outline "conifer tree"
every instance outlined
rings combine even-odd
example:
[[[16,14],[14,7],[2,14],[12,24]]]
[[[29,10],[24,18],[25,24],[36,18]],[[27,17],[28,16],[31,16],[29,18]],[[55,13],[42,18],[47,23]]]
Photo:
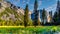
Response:
[[[46,16],[46,11],[47,10],[43,9],[42,14],[43,23],[41,24],[45,24]]]
[[[25,9],[24,16],[24,26],[26,27],[28,23],[28,15],[29,9],[28,8],[28,4],[27,4]]]
[[[37,0],[35,0],[34,7],[34,23],[33,23],[36,27],[38,24],[38,14],[37,7],[38,9],[38,4]]]
[[[53,18],[53,19],[55,23],[58,19],[58,14],[59,13],[55,12]]]

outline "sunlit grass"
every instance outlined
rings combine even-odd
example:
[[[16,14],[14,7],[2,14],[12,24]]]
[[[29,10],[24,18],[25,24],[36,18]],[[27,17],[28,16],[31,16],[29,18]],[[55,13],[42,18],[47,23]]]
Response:
[[[26,31],[31,32],[29,31],[35,32],[33,31],[38,32],[45,32],[43,31],[47,32],[52,30],[53,32],[53,30],[58,31],[60,31],[60,27],[58,26],[36,26],[38,27],[31,26],[27,26],[26,28],[23,26],[0,26],[0,32],[5,33],[13,32],[14,34],[14,32],[23,34],[24,33],[26,32],[24,31],[28,32]],[[21,32],[20,33],[20,31],[21,31]]]

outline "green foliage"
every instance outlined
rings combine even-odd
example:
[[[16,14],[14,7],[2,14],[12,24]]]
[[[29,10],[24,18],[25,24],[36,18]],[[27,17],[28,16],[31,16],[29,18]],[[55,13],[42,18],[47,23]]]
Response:
[[[59,13],[55,12],[53,18],[55,23],[58,19],[58,14]]]
[[[45,33],[48,33],[49,34],[50,33],[51,34],[51,33],[56,33],[57,31],[60,32],[60,27],[59,26],[39,26],[39,27],[32,27],[32,26],[31,27],[27,27],[27,28],[21,28],[21,27],[9,27],[9,28],[8,27],[2,27],[0,28],[0,33],[2,33],[2,34],[8,34],[9,33],[9,34],[13,34],[13,33],[15,34],[16,32],[17,34],[34,34],[34,33],[39,33],[42,34],[42,33],[45,34]],[[56,32],[53,31],[56,31]],[[43,33],[44,32],[44,33]]]
[[[29,17],[28,26],[32,26],[33,24],[33,22]]]
[[[46,18],[46,11],[47,10],[43,9],[42,14],[43,24],[44,22],[44,21]]]
[[[42,16],[43,20],[45,18],[46,14],[45,8],[44,10],[43,8]]]
[[[37,0],[35,0],[34,7],[34,11],[36,11],[38,7],[38,3]]]
[[[34,21],[33,25],[36,26],[38,25],[38,14],[39,14],[37,10],[38,6],[38,4],[37,0],[35,0],[34,7],[34,15],[35,13],[34,17]]]
[[[24,26],[26,27],[28,23],[28,11],[29,13],[28,5],[26,5],[24,16]]]

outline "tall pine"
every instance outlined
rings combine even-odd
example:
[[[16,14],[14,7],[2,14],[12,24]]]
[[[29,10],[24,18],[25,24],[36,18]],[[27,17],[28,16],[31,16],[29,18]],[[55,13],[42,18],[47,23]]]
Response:
[[[43,23],[41,24],[45,24],[45,21],[47,17],[46,14],[46,10],[44,8],[42,12],[42,17]]]
[[[58,14],[59,13],[55,12],[53,18],[53,19],[55,23],[58,19]]]
[[[28,8],[28,4],[27,4],[25,9],[24,16],[24,26],[26,27],[28,23],[28,15],[29,9]]]
[[[38,10],[37,12],[38,5],[37,0],[35,0],[34,7],[34,23],[33,23],[36,27],[38,24]]]

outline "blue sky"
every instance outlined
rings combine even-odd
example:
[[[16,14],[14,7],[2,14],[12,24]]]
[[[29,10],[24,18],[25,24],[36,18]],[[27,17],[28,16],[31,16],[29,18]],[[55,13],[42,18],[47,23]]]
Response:
[[[56,8],[57,2],[57,0],[37,0],[38,2],[38,9],[43,9],[44,7],[47,11],[51,11],[52,10],[54,12]],[[9,1],[14,4],[14,5],[19,6],[24,9],[27,3],[29,6],[29,10],[32,11],[33,11],[34,7],[34,1],[36,0],[7,0]]]

